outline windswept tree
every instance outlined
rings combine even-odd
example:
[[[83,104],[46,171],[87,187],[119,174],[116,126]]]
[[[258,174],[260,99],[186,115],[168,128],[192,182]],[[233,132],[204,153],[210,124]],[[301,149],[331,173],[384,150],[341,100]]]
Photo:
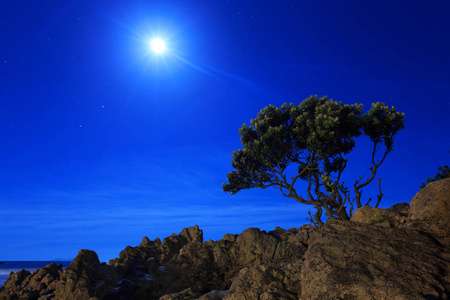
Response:
[[[223,191],[234,194],[244,189],[274,187],[280,190],[282,194],[303,204],[312,205],[316,210],[314,216],[310,214],[311,222],[318,225],[324,224],[321,219],[323,213],[329,217],[339,219],[349,219],[355,206],[359,208],[370,203],[371,199],[362,204],[362,189],[373,181],[380,166],[393,149],[394,137],[404,126],[404,114],[397,112],[394,107],[390,108],[381,103],[374,103],[369,111],[362,115],[363,104],[347,105],[322,97],[312,96],[298,105],[284,103],[280,108],[270,105],[260,111],[255,119],[250,120],[250,126],[244,124],[239,131],[243,148],[232,153],[232,166],[235,170],[227,174],[228,183],[223,183]],[[349,187],[345,185],[341,178],[349,160],[345,157],[355,148],[355,138],[363,134],[367,136],[374,145],[367,158],[371,160],[368,177],[361,176],[354,181],[351,194]],[[381,177],[378,181],[380,193],[377,197],[376,208],[382,199]],[[304,192],[300,193],[297,189],[300,181],[306,182]]]
[[[425,182],[421,184],[420,188],[424,188],[428,183],[441,180],[450,177],[450,167],[446,165],[445,165],[438,168],[438,173],[432,178],[427,178]]]

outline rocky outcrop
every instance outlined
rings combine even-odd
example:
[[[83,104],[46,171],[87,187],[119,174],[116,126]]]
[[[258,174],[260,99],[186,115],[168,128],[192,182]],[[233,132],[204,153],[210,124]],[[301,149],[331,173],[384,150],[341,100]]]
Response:
[[[351,221],[367,224],[380,226],[385,227],[397,227],[405,222],[405,218],[398,213],[387,209],[377,208],[368,206],[364,206],[358,209],[352,214]]]
[[[410,212],[411,220],[416,221],[425,221],[429,224],[435,224],[439,226],[444,227],[450,230],[450,177],[445,179],[429,183],[412,198],[410,206]]]
[[[45,299],[53,297],[57,282],[60,278],[60,274],[62,270],[62,265],[53,263],[31,273],[29,271],[23,270],[16,273],[12,273],[8,278],[4,285],[4,290],[0,292],[0,299]]]
[[[405,202],[401,202],[403,203],[399,203],[395,204],[388,209],[389,210],[393,212],[397,213],[402,217],[408,217],[410,208],[410,204]]]
[[[399,203],[394,205],[388,209],[377,208],[368,206],[364,206],[356,210],[351,217],[351,221],[367,224],[385,227],[394,227],[396,228],[404,226],[408,219],[410,206],[408,203]]]
[[[256,299],[264,300],[279,299],[450,299],[450,247],[448,229],[442,222],[446,215],[431,208],[423,211],[435,211],[435,214],[421,216],[416,206],[427,197],[419,194],[414,204],[400,203],[386,209],[363,207],[355,211],[351,221],[331,220],[318,229],[309,225],[287,230],[278,227],[268,233],[251,227],[240,234],[225,234],[221,240],[203,242],[203,233],[198,226],[183,229],[179,234],[174,234],[162,240],[144,237],[137,247],[128,246],[114,259],[107,264],[100,263],[95,252],[88,250],[81,250],[76,258],[64,271],[60,265],[53,264],[34,272],[21,271],[10,275],[4,287],[0,289],[0,299],[88,299],[92,300],[175,299],[225,300]],[[438,194],[421,204],[442,207],[446,203],[446,188],[430,187]],[[431,218],[438,218],[438,222],[428,222]]]
[[[90,250],[80,250],[77,256],[65,270],[61,272],[60,278],[55,290],[55,300],[62,299],[84,300],[85,299],[103,299],[110,293],[109,289],[117,283],[118,275],[113,268],[105,264],[101,264],[96,253]]]
[[[312,234],[308,250],[305,256],[305,262],[301,270],[302,288],[302,298],[307,299],[444,299],[450,296],[450,283],[448,275],[450,271],[448,252],[435,238],[417,230],[390,228],[385,228],[352,222],[330,220],[321,229]]]
[[[232,282],[230,277],[235,277],[241,268],[255,265],[264,264],[275,263],[288,260],[293,260],[301,258],[307,249],[307,239],[308,233],[306,229],[293,229],[289,231],[278,228],[271,232],[267,233],[256,228],[249,228],[241,234],[237,236],[234,242],[229,241],[230,236],[211,244],[214,256],[214,261],[221,270],[225,270],[227,277],[225,277],[226,282]]]
[[[159,239],[152,241],[145,236],[140,245],[135,247],[128,246],[120,252],[119,257],[110,261],[108,265],[100,263],[95,252],[88,250],[81,250],[73,262],[64,270],[59,269],[55,283],[48,292],[51,298],[60,299],[158,299],[165,295],[171,299],[187,299],[189,294],[206,299],[213,299],[223,297],[232,285],[231,294],[237,293],[242,287],[242,281],[236,282],[235,278],[243,268],[249,269],[252,275],[254,265],[268,265],[259,270],[264,269],[267,276],[271,276],[265,268],[273,269],[269,265],[273,264],[299,261],[307,249],[308,235],[312,227],[308,226],[298,229],[285,230],[280,228],[268,233],[255,228],[250,228],[238,235],[226,234],[222,240],[203,242],[203,232],[197,226],[183,229],[183,230],[164,239],[162,244]],[[31,280],[29,272],[21,271],[11,276],[0,296],[9,293],[17,296],[19,291],[23,291],[25,286],[21,283]],[[30,299],[37,299],[38,293],[34,293]],[[12,283],[17,287],[12,289]],[[247,275],[243,278],[251,278]]]
[[[249,268],[247,267],[242,269],[234,280],[225,299],[229,300],[252,299],[297,299],[300,292],[300,275],[301,264],[297,263],[290,264],[292,266],[296,265],[294,269],[284,266],[279,267],[266,265],[260,265]]]

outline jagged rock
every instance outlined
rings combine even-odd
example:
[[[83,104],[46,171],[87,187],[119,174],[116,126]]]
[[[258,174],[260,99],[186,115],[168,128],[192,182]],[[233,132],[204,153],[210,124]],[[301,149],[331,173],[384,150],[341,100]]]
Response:
[[[258,298],[261,300],[283,300],[296,299],[298,298],[293,298],[288,295],[288,297],[287,298],[282,296],[283,295],[277,292],[265,292]]]
[[[59,274],[62,269],[62,265],[52,263],[31,273],[29,271],[23,270],[16,273],[12,273],[4,285],[4,290],[0,292],[0,299],[16,299],[17,297],[21,299],[47,299],[46,295],[50,295],[54,292],[57,280],[59,280]]]
[[[62,271],[62,265],[49,265],[31,274],[25,271],[11,274],[4,287],[0,289],[0,299],[60,300],[65,299],[109,300],[172,299],[226,300],[249,299],[269,300],[316,299],[450,299],[450,245],[447,231],[439,227],[430,229],[425,218],[400,226],[398,222],[408,217],[408,204],[402,203],[385,210],[368,208],[357,210],[351,220],[359,222],[329,220],[321,229],[308,225],[287,230],[277,227],[268,233],[252,227],[237,235],[225,234],[221,240],[203,242],[203,232],[197,226],[183,229],[180,233],[165,238],[162,243],[158,238],[153,241],[144,236],[140,245],[135,247],[127,246],[116,259],[111,260],[108,265],[100,263],[95,252],[83,249],[69,267]],[[379,215],[384,216],[389,227],[372,226],[364,223],[375,223],[380,220]]]
[[[302,256],[306,249],[306,244],[299,241],[306,242],[306,228],[302,230],[286,231],[282,238],[255,228],[249,229],[237,236],[229,234],[223,239],[216,242],[210,241],[201,244],[202,232],[195,226],[190,229],[185,229],[178,235],[173,235],[165,239],[162,245],[158,250],[163,253],[157,257],[170,271],[166,272],[164,276],[158,275],[156,281],[167,288],[165,292],[174,295],[187,288],[198,294],[203,294],[212,290],[226,290],[231,284],[233,278],[242,267],[263,263],[269,263],[293,260]],[[185,239],[185,246],[182,237],[191,237]],[[298,235],[297,239],[293,238]]]
[[[289,247],[278,247],[279,241],[274,237],[264,232],[262,232],[257,228],[248,228],[236,238],[236,250],[235,261],[239,261],[241,265],[252,265],[264,263],[272,261],[274,259],[278,259],[281,257],[292,256],[290,252],[287,256],[286,253],[290,250]],[[282,246],[287,246],[286,244]]]
[[[426,222],[440,225],[450,229],[450,177],[445,179],[429,183],[412,198],[410,206],[410,212],[411,220],[421,220]]]
[[[125,279],[120,281],[116,287],[118,295],[127,299],[157,299],[161,296],[168,293],[177,293],[193,284],[195,279],[199,277],[195,275],[195,270],[198,270],[198,275],[203,272],[205,268],[195,266],[199,265],[206,266],[210,261],[201,259],[203,251],[203,233],[198,226],[194,227],[184,228],[178,235],[174,234],[164,239],[163,244],[158,237],[154,242],[144,237],[140,245],[135,247],[128,246],[121,252],[118,258],[109,261],[109,265],[113,267],[120,276]],[[191,249],[182,253],[185,246]],[[200,280],[198,286],[201,286],[205,280]],[[214,276],[209,276],[206,278],[214,278]],[[132,294],[134,298],[130,298]],[[192,255],[189,254],[191,250]]]
[[[291,231],[290,233],[289,231],[279,227],[275,227],[274,230],[270,231],[269,234],[275,237],[280,240],[287,241],[291,235]]]
[[[226,290],[231,284],[235,275],[244,267],[262,263],[274,263],[284,261],[297,260],[306,250],[306,240],[306,227],[304,230],[286,231],[281,239],[275,234],[265,232],[255,228],[251,228],[236,236],[229,234],[224,236],[225,238],[216,242],[208,241],[203,244],[193,238],[176,253],[175,249],[181,244],[177,234],[165,239],[163,245],[169,245],[169,240],[173,252],[172,257],[167,264],[171,267],[170,276],[166,277],[166,282],[170,282],[167,288],[168,293],[174,294],[189,287],[193,291],[201,295],[212,290]],[[168,251],[161,247],[167,254]]]
[[[203,243],[203,231],[199,229],[198,224],[193,227],[185,228],[181,231],[179,235],[173,234],[171,236],[164,238],[162,245],[159,248],[160,253],[158,259],[161,264],[166,264],[170,262],[178,253],[182,247],[193,241],[200,242],[198,243]]]
[[[160,253],[158,257],[158,261],[162,264],[166,264],[175,257],[178,253],[182,246],[185,246],[183,245],[179,236],[174,234],[170,236],[163,239],[163,242],[159,248]]]
[[[223,235],[222,240],[232,242],[236,241],[237,235],[229,234],[230,233]]]
[[[285,241],[275,234],[267,233],[256,228],[249,228],[237,236],[235,242],[231,242],[227,239],[217,241],[212,248],[215,263],[224,274],[224,281],[229,285],[242,267],[249,267],[255,265],[273,263],[284,261],[294,260],[302,257],[305,252],[307,247],[302,243],[298,241],[292,243]],[[290,239],[295,240],[295,238],[285,236],[286,240]],[[295,233],[287,233],[287,235],[295,235]]]
[[[225,298],[228,295],[229,291],[227,290],[213,290],[201,296],[198,300],[221,300]]]
[[[145,238],[144,236],[140,245],[142,247],[150,247],[154,246],[154,243],[151,242],[149,238],[145,236]]]
[[[46,288],[50,286],[55,280],[59,279],[59,273],[60,273],[62,269],[62,265],[60,264],[56,264],[52,263],[44,267],[33,272],[33,274],[27,278],[24,282],[24,284],[35,286],[40,285],[45,287],[43,288]]]
[[[351,221],[363,223],[373,225],[388,227],[397,227],[402,219],[403,219],[400,214],[395,212],[391,210],[366,206],[357,209],[353,214],[351,218]]]
[[[223,279],[223,272],[218,268],[217,268],[215,263],[212,249],[197,241],[193,241],[183,247],[176,258],[172,263],[172,267],[176,267],[176,275],[171,286],[172,291],[182,287],[189,287],[197,292],[202,293],[216,289],[223,289],[227,286]]]
[[[302,288],[301,299],[435,299],[445,299],[449,298],[450,282],[448,276],[450,269],[447,250],[432,237],[417,230],[389,228],[385,228],[354,222],[330,220],[320,229],[311,234],[309,246],[301,272]]]
[[[236,238],[236,245],[239,250],[237,260],[241,262],[242,265],[253,265],[267,263],[271,263],[290,259],[291,258],[297,258],[302,257],[306,249],[302,243],[290,243],[277,237],[255,228],[248,228]],[[291,239],[292,234],[289,235],[286,239],[287,240]]]
[[[410,208],[410,204],[405,202],[401,202],[403,203],[398,203],[393,205],[389,208],[387,209],[389,210],[396,213],[399,213],[401,217],[408,217]]]
[[[183,228],[179,235],[183,245],[187,244],[193,241],[200,242],[198,243],[203,243],[203,231],[199,229],[199,228],[198,224],[193,227]]]
[[[66,269],[61,272],[60,279],[56,285],[55,294],[55,300],[72,299],[72,300],[99,299],[103,299],[108,293],[108,289],[116,284],[118,277],[113,268],[105,264],[100,264],[97,254],[93,251],[84,249],[79,251],[77,256]]]
[[[306,248],[299,244],[288,243],[276,236],[267,233],[256,228],[249,228],[237,236],[236,241],[232,243],[227,240],[218,241],[214,246],[214,260],[221,266],[226,268],[231,266],[239,268],[244,266],[248,266],[279,261],[291,258],[301,257]]]
[[[289,293],[284,282],[285,272],[281,269],[266,265],[261,265],[248,268],[244,268],[240,271],[238,276],[234,280],[225,299],[228,300],[261,299],[261,297],[265,299],[282,299],[287,299],[291,300],[298,299],[297,294]]]
[[[62,270],[62,264],[55,264],[53,263],[35,271],[22,283],[27,286],[27,290],[34,290],[39,291],[39,295],[42,296],[52,294],[55,290],[56,286],[56,282],[60,279],[60,274]]]
[[[273,230],[268,233],[284,241],[295,244],[300,245],[302,245],[305,251],[306,251],[307,246],[309,237],[309,232],[314,228],[310,225],[303,225],[298,229],[296,228],[292,228],[288,230],[283,229],[279,227],[275,227],[275,229]]]
[[[198,294],[195,292],[190,288],[189,288],[180,292],[166,295],[165,295],[159,299],[162,300],[188,300],[198,298]]]
[[[140,269],[141,272],[145,267],[146,262],[157,253],[155,244],[150,243],[145,246],[140,246],[134,247],[128,246],[123,250],[120,253],[118,258],[113,259],[108,262],[108,265],[115,267],[116,271],[124,275],[134,274],[136,271],[136,269]]]
[[[12,271],[7,280],[4,284],[4,287],[7,288],[13,288],[20,287],[22,286],[22,282],[31,274],[29,271],[25,270],[21,270],[19,271],[15,273],[13,273]]]
[[[234,277],[242,267],[251,267],[256,264],[265,263],[273,263],[298,259],[306,251],[307,239],[307,231],[293,229],[288,231],[278,228],[276,232],[267,233],[255,228],[249,229],[238,235],[226,234],[223,239],[216,242],[210,241],[203,243],[203,232],[196,226],[183,229],[179,235],[174,234],[164,239],[162,244],[158,238],[153,242],[144,237],[140,245],[135,247],[128,246],[120,253],[119,257],[110,261],[108,266],[99,263],[97,255],[93,251],[82,250],[77,257],[67,269],[63,271],[60,279],[50,292],[55,291],[54,299],[62,299],[70,294],[73,299],[89,299],[86,297],[96,297],[100,299],[157,299],[165,294],[178,294],[184,290],[189,289],[198,296],[203,294],[204,299],[221,297],[230,286]],[[213,290],[218,291],[209,294]],[[29,275],[25,274],[24,279]]]

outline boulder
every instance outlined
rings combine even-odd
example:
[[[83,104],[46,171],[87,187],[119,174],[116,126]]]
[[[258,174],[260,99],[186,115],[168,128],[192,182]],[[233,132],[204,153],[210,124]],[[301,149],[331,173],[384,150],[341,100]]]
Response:
[[[222,240],[232,242],[236,241],[237,235],[229,234],[230,233],[223,235]]]
[[[192,286],[192,290],[203,290],[210,287],[210,282],[215,280],[216,277],[209,266],[212,266],[211,261],[212,253],[207,251],[203,243],[203,233],[197,225],[193,227],[185,228],[178,235],[174,234],[164,239],[162,244],[158,237],[153,243],[148,238],[144,237],[140,245],[135,247],[128,246],[121,252],[118,258],[109,261],[109,265],[113,267],[125,280],[121,280],[116,286],[117,294],[121,297],[131,298],[130,294],[137,299],[157,299],[165,294],[171,294],[175,295]]]
[[[228,295],[229,291],[227,290],[213,290],[201,296],[198,300],[221,300],[225,298]]]
[[[120,252],[119,257],[109,261],[108,264],[116,269],[116,271],[124,275],[131,275],[135,273],[137,269],[143,269],[146,263],[150,258],[155,256],[157,252],[156,247],[152,242],[146,243],[143,241],[144,246],[138,246],[134,247],[128,246]]]
[[[62,269],[62,265],[52,263],[31,273],[29,271],[23,270],[16,273],[11,273],[4,285],[3,291],[0,291],[0,299],[47,299],[47,296],[53,295],[57,280],[59,280],[59,275]]]
[[[21,287],[23,282],[24,281],[28,278],[27,277],[31,275],[31,272],[30,272],[26,270],[21,270],[15,273],[13,272],[11,272],[7,280],[4,284],[4,287],[7,288],[12,288]]]
[[[363,223],[373,225],[388,227],[397,227],[402,219],[403,219],[400,214],[395,212],[391,210],[366,206],[357,209],[353,214],[351,218],[351,221]]]
[[[410,204],[405,202],[401,202],[403,203],[398,203],[391,206],[388,210],[400,214],[400,216],[404,217],[408,217],[410,208]]]
[[[93,251],[84,249],[79,251],[77,256],[66,269],[61,272],[60,279],[56,285],[54,300],[72,299],[73,300],[98,299],[103,299],[109,292],[108,290],[115,286],[118,278],[117,274],[112,267],[105,264],[100,264],[97,254]]]
[[[198,224],[193,227],[183,228],[179,235],[183,245],[187,244],[194,241],[201,243],[203,243],[203,231],[199,228]]]
[[[196,299],[198,298],[198,294],[191,289],[189,288],[186,289],[180,292],[171,294],[164,295],[163,297],[159,298],[159,300],[187,300]]]
[[[240,263],[241,266],[248,266],[266,263],[270,263],[301,257],[306,249],[302,244],[296,244],[287,242],[263,231],[256,228],[249,228],[237,237],[235,245],[235,261]]]
[[[212,248],[196,241],[192,241],[181,249],[178,255],[171,265],[176,269],[176,279],[172,280],[171,291],[177,285],[184,288],[189,287],[193,290],[201,294],[214,289],[226,289],[226,284],[223,279],[223,271],[218,268],[215,263]]]
[[[246,266],[264,263],[279,259],[281,257],[292,256],[293,253],[286,254],[287,251],[292,251],[286,243],[279,248],[280,241],[273,236],[261,231],[257,228],[248,228],[236,238],[236,250],[235,261],[239,261],[241,265]]]
[[[158,247],[159,252],[158,261],[162,264],[166,264],[176,256],[181,248],[186,244],[182,242],[179,236],[180,235],[172,234],[172,235],[163,239],[163,242],[159,248]]]
[[[410,216],[412,221],[425,221],[428,223],[437,224],[450,230],[450,177],[445,179],[429,183],[412,198],[410,206]]]
[[[234,242],[230,241],[231,237],[227,236],[227,239],[215,242],[212,247],[214,262],[224,275],[224,281],[230,285],[233,279],[243,267],[249,267],[261,264],[271,264],[279,262],[295,260],[302,257],[308,247],[299,240],[303,240],[303,234],[300,234],[302,238],[296,240],[295,236],[299,233],[285,232],[283,238],[274,233],[268,233],[255,228],[250,228],[238,235]],[[286,241],[291,239],[293,242]]]
[[[305,249],[306,250],[308,242],[309,237],[309,233],[312,229],[313,231],[313,226],[309,225],[304,225],[299,228],[292,228],[288,230],[283,229],[279,227],[275,227],[275,229],[274,230],[269,232],[269,234],[281,240],[291,243],[299,245],[302,245]]]
[[[286,275],[284,270],[280,268],[266,265],[259,265],[249,268],[247,267],[242,269],[234,280],[225,298],[227,300],[262,299],[282,299],[291,300],[298,299],[298,290],[293,292],[289,286],[286,286],[285,279]]]
[[[156,247],[160,247],[162,243],[160,239],[161,238],[156,238],[154,241],[154,243]]]
[[[309,241],[309,245],[301,272],[301,299],[426,299],[449,299],[450,285],[448,251],[431,236],[416,230],[378,227],[356,222],[329,220],[321,229],[312,233]]]
[[[191,242],[195,241],[203,244],[203,231],[199,229],[198,225],[193,226],[195,227],[183,228],[179,235],[173,234],[170,236],[163,239],[163,242],[158,249],[159,249],[159,253],[158,260],[161,264],[168,264],[179,252],[183,247]]]
[[[60,274],[62,270],[62,264],[56,264],[52,263],[44,267],[33,272],[23,283],[23,284],[27,286],[26,290],[34,290],[39,291],[40,296],[48,294],[53,294],[54,290],[55,290],[57,281],[60,279]]]
[[[154,246],[154,243],[152,241],[151,242],[149,238],[145,236],[145,238],[144,236],[140,245],[142,247],[150,247]]]

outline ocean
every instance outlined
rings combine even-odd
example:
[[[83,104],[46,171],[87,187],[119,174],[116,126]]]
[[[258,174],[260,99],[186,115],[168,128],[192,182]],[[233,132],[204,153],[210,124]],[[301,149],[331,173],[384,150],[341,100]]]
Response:
[[[58,263],[63,265],[63,268],[66,268],[72,261],[4,261],[2,265],[0,262],[0,286],[2,286],[9,276],[10,272],[17,272],[23,269],[30,271],[32,273],[37,269],[41,268],[49,264],[54,263],[58,264]]]

